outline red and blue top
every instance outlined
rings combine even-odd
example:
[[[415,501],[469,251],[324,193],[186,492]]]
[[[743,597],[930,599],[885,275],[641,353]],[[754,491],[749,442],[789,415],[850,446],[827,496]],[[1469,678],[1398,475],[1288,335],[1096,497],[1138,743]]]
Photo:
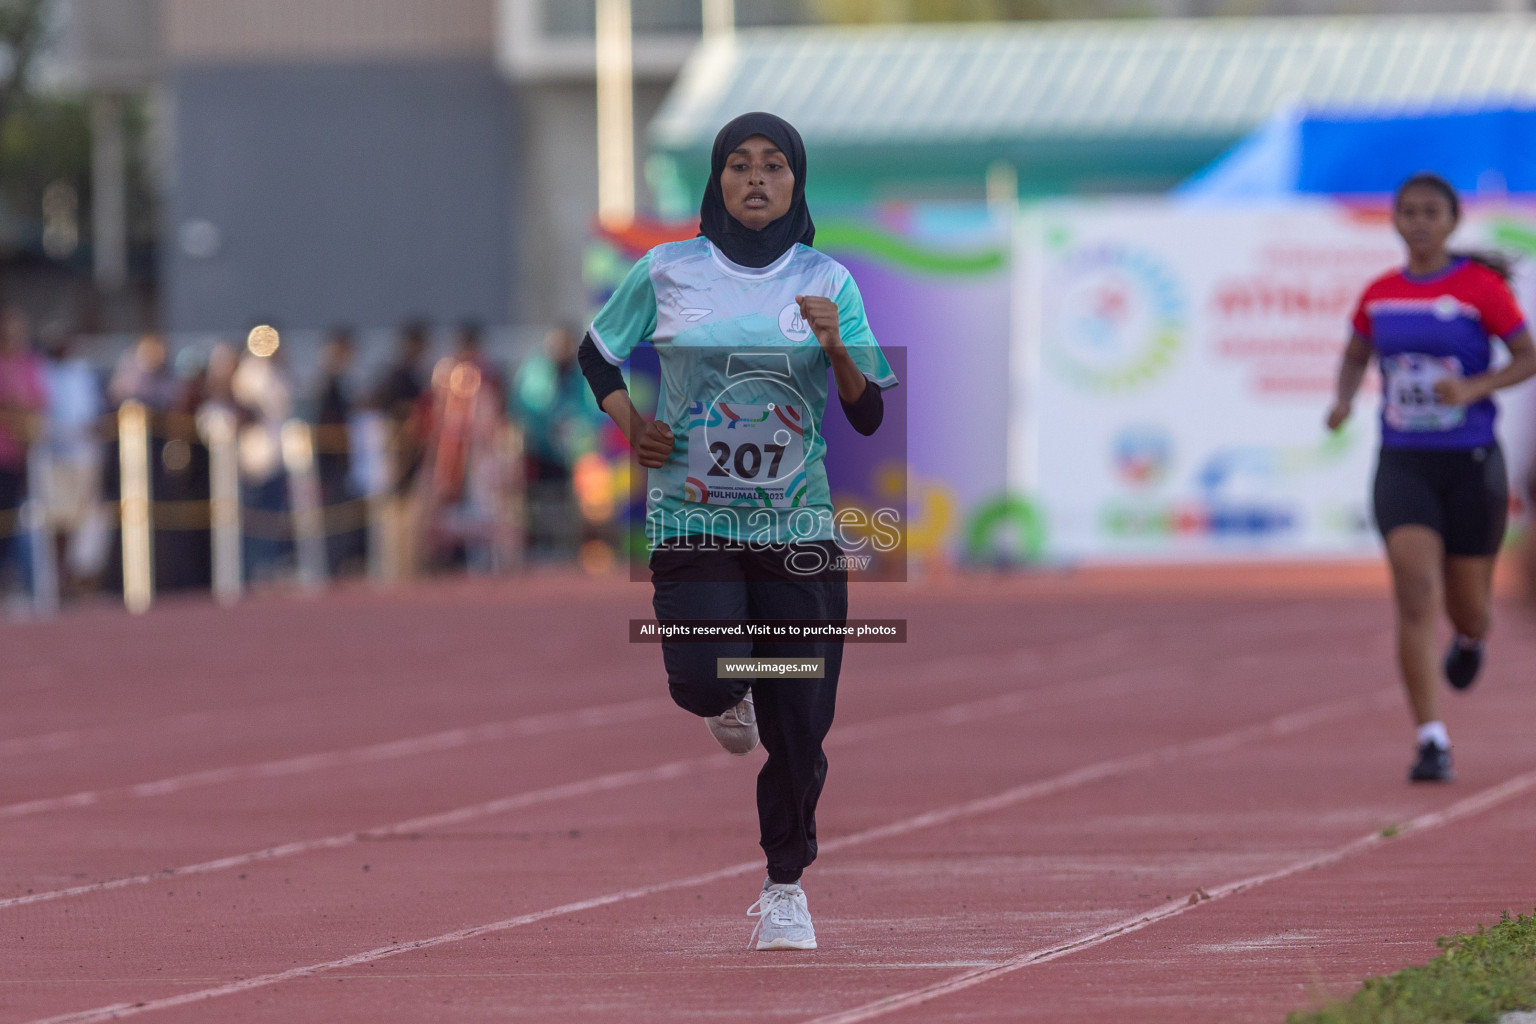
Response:
[[[1473,260],[1460,257],[1439,273],[1420,277],[1399,269],[1382,276],[1365,288],[1353,318],[1354,332],[1374,346],[1383,376],[1382,445],[1387,448],[1465,450],[1493,444],[1496,407],[1489,397],[1464,407],[1441,404],[1434,394],[1434,384],[1444,377],[1470,377],[1487,371],[1492,359],[1492,336],[1508,341],[1526,322],[1506,282],[1493,270]]]

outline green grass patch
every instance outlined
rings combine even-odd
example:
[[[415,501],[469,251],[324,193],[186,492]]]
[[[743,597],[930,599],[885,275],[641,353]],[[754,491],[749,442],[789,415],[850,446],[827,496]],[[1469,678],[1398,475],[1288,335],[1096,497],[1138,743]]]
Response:
[[[1502,1013],[1536,1006],[1536,911],[1511,919],[1506,912],[1493,928],[1479,927],[1476,934],[1453,936],[1436,940],[1442,953],[1423,967],[1405,969],[1394,974],[1368,980],[1352,998],[1312,1011],[1298,1011],[1288,1015],[1287,1024],[1479,1024],[1496,1021]]]

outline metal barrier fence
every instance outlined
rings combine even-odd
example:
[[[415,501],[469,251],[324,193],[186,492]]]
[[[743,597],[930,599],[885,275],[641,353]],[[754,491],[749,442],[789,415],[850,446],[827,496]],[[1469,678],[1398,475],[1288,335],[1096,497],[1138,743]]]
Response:
[[[480,487],[478,515],[452,514],[431,490],[442,475],[433,471],[436,452],[428,445],[412,488],[402,494],[393,473],[400,451],[381,422],[354,432],[343,425],[314,426],[297,418],[282,423],[277,442],[287,498],[284,510],[245,505],[241,499],[240,426],[233,410],[212,404],[196,415],[153,412],[137,401],[127,401],[107,424],[117,437],[119,493],[116,502],[103,501],[103,509],[116,512],[115,528],[120,534],[124,605],[132,614],[147,612],[155,600],[155,533],[169,531],[208,532],[212,595],[222,605],[237,602],[245,589],[246,540],[293,544],[296,583],[309,590],[323,587],[333,575],[326,548],[328,538],[361,532],[365,537],[367,576],[382,583],[412,575],[412,548],[432,530],[458,531],[463,542],[484,545],[488,554],[477,563],[493,571],[513,568],[521,561],[524,536],[522,505],[522,436],[514,424],[504,423],[477,451],[472,444],[454,454],[467,477],[470,459],[490,460],[489,484]],[[36,445],[29,453],[27,499],[17,511],[0,510],[0,542],[27,539],[33,613],[46,618],[60,608],[59,565],[47,509],[49,475],[46,452]],[[170,445],[202,445],[208,452],[208,496],[185,499],[155,498],[153,462],[157,441],[163,454]],[[365,493],[328,504],[324,503],[316,455],[357,451],[358,444],[373,449],[362,454],[385,469]],[[449,527],[436,520],[452,518]]]

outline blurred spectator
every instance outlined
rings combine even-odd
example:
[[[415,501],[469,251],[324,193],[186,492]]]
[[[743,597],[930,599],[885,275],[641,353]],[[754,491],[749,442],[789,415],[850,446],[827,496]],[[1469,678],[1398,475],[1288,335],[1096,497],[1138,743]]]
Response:
[[[599,412],[577,364],[576,353],[579,337],[573,329],[563,325],[552,330],[546,335],[543,352],[531,354],[520,366],[515,383],[512,408],[527,433],[530,479],[539,482],[569,480],[575,460],[593,448]]]
[[[173,415],[183,418],[193,416],[205,401],[208,376],[208,358],[189,348],[183,351],[176,359],[179,380],[177,393],[171,407]]]
[[[11,577],[24,586],[30,577],[23,554],[27,549],[22,539],[21,507],[27,495],[27,460],[30,441],[38,432],[40,415],[44,412],[47,400],[46,387],[40,362],[31,350],[30,327],[25,311],[13,307],[0,310],[0,594],[11,588]]]
[[[118,358],[108,385],[107,393],[111,408],[115,411],[131,400],[142,404],[149,414],[149,479],[152,502],[163,503],[169,498],[164,458],[166,454],[168,417],[181,393],[181,386],[172,369],[164,340],[157,333],[147,332]],[[155,529],[153,572],[157,586],[166,586],[174,576],[170,571],[176,564],[180,539],[168,536],[167,514],[174,506],[158,504],[151,510]],[[103,494],[106,499],[115,503],[121,496],[121,452],[115,425],[110,430],[104,468]],[[113,556],[103,580],[110,589],[121,587],[121,543],[113,545]],[[182,450],[176,445],[171,451],[173,465]]]
[[[353,408],[346,377],[354,360],[355,344],[351,328],[335,327],[330,330],[322,348],[321,359],[322,376],[316,416],[316,434],[317,468],[325,504],[330,505],[350,498],[350,446],[347,430]]]
[[[438,362],[432,377],[433,398],[424,466],[430,467],[426,478],[424,518],[426,551],[435,567],[464,563],[473,569],[490,570],[501,560],[498,550],[505,542],[498,538],[498,528],[505,520],[503,502],[508,472],[503,441],[505,390],[501,375],[483,353],[481,331],[473,322],[460,326],[455,354]]]
[[[136,400],[143,404],[152,412],[167,412],[175,404],[180,387],[169,363],[165,345],[159,334],[147,333],[119,359],[109,386],[109,394],[114,408],[120,407],[125,401]]]
[[[220,341],[210,350],[203,375],[195,393],[188,393],[195,396],[196,404],[189,410],[196,414],[200,414],[211,407],[217,406],[236,413],[237,407],[233,395],[233,378],[239,363],[240,353],[237,347],[226,341]]]
[[[282,452],[282,426],[293,414],[293,390],[280,347],[266,356],[247,350],[241,356],[229,384],[242,425],[238,437],[238,459],[240,467],[245,540],[245,579],[255,582],[273,579],[282,573],[291,548],[291,526],[286,511],[288,507],[287,475]]]
[[[322,350],[322,380],[316,415],[315,443],[317,472],[323,505],[326,509],[327,561],[332,576],[357,573],[362,568],[365,551],[365,536],[360,506],[354,503],[360,495],[353,484],[350,427],[354,411],[347,378],[355,353],[355,342],[351,328],[340,326],[330,329]]]
[[[467,319],[460,322],[456,330],[456,358],[475,367],[479,374],[482,387],[490,389],[486,394],[489,400],[495,400],[501,408],[505,398],[506,390],[505,380],[499,369],[484,351],[484,326],[475,320]]]
[[[49,346],[44,372],[48,402],[43,438],[45,455],[44,482],[48,525],[60,548],[61,590],[66,596],[77,596],[95,590],[111,546],[110,523],[102,503],[103,440],[103,386],[93,366],[74,351],[75,337],[65,333]]]
[[[575,359],[579,336],[570,326],[560,326],[546,334],[543,352],[531,354],[519,368],[512,395],[512,411],[525,430],[529,509],[530,548],[533,553],[573,557],[581,539],[581,522],[572,488],[572,470],[578,458],[594,450],[600,413]]]
[[[425,321],[406,320],[400,327],[398,353],[374,392],[373,404],[387,421],[390,489],[392,493],[382,509],[385,571],[388,576],[399,578],[412,576],[415,570],[417,503],[414,497],[414,486],[424,450],[429,401],[423,364],[428,348],[429,330]]]
[[[187,446],[168,446],[162,457],[166,498],[185,503],[175,532],[157,532],[155,554],[158,586],[210,587],[213,578],[211,502],[213,495],[213,459],[208,440],[218,429],[213,414],[225,414],[230,424],[240,424],[242,411],[233,397],[233,381],[241,351],[228,341],[217,341],[200,362],[190,366],[169,420],[175,433]],[[172,563],[162,558],[162,552],[175,557]]]
[[[390,422],[396,456],[393,472],[396,492],[408,492],[419,464],[423,440],[424,398],[426,391],[426,377],[422,365],[428,349],[429,329],[424,321],[409,320],[401,325],[398,355],[386,372],[375,392],[374,403]]]
[[[208,358],[195,348],[186,348],[175,354],[176,386],[174,401],[165,414],[154,417],[152,482],[155,507],[154,561],[156,589],[206,588],[211,585],[212,570],[209,502],[211,494],[209,450],[198,427],[197,412],[205,405],[209,373]]]

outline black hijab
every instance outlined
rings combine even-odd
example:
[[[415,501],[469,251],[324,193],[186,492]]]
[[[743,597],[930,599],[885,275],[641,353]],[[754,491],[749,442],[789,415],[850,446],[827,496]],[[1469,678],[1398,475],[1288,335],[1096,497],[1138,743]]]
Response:
[[[794,126],[770,113],[754,112],[734,118],[720,130],[713,144],[710,175],[700,209],[700,234],[708,238],[728,260],[741,266],[760,268],[771,264],[796,243],[813,244],[815,229],[805,199],[806,157],[802,140]],[[730,154],[747,139],[755,135],[766,137],[781,150],[794,176],[794,184],[790,208],[784,215],[758,230],[749,229],[728,212],[724,203],[720,179]]]

